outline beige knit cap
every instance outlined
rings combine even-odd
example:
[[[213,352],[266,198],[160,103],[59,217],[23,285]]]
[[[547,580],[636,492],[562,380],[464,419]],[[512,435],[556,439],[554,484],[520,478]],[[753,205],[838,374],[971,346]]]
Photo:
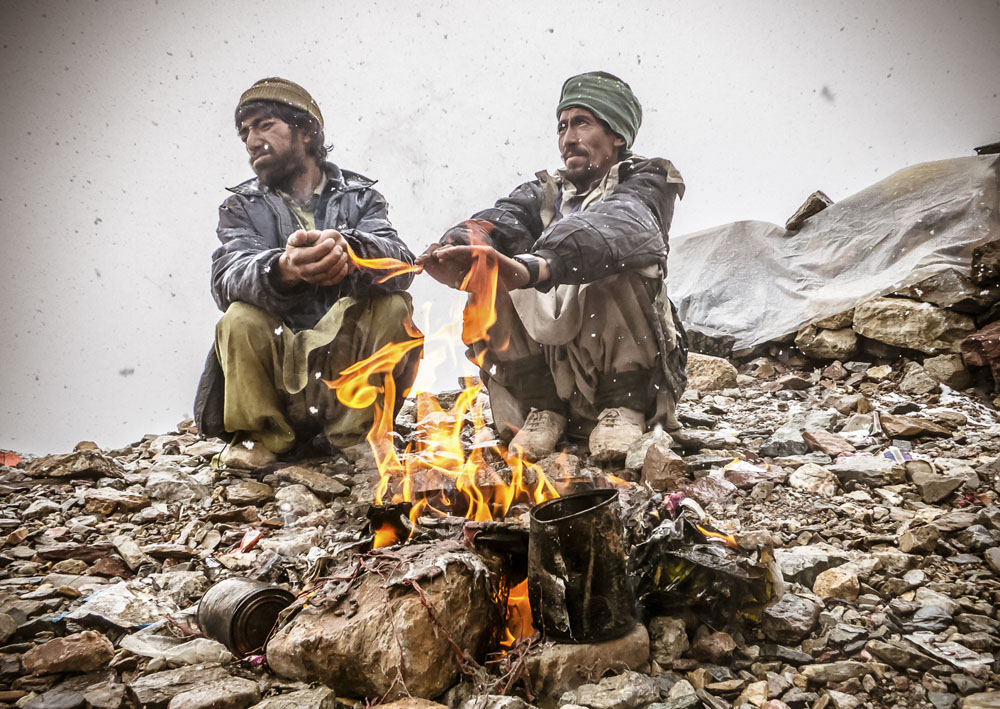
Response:
[[[278,77],[269,77],[257,81],[241,95],[236,109],[237,113],[241,107],[248,102],[257,100],[278,102],[306,112],[318,121],[321,130],[324,124],[321,112],[316,102],[304,88],[289,80]]]

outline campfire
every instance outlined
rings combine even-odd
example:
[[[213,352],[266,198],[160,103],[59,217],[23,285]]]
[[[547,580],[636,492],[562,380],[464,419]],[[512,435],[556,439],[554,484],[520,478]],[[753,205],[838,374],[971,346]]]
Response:
[[[509,450],[497,441],[485,422],[481,381],[466,377],[465,386],[447,409],[432,394],[417,392],[417,435],[399,452],[394,434],[395,404],[399,398],[391,372],[407,353],[424,344],[424,336],[410,320],[406,328],[411,340],[385,345],[372,356],[344,370],[337,379],[327,382],[343,405],[358,409],[374,407],[374,422],[366,438],[380,472],[372,516],[375,549],[403,542],[417,533],[420,517],[460,517],[477,522],[501,522],[515,509],[525,512],[528,506],[559,497],[560,493],[538,465],[523,458],[518,450]],[[463,315],[463,343],[490,342],[490,329],[497,319],[495,305],[499,278],[496,258],[487,250],[477,252],[460,288],[470,294]],[[534,633],[525,577],[508,590],[504,647]],[[352,252],[349,256],[357,266],[386,272],[378,281],[421,269],[393,259],[361,259]],[[408,530],[400,527],[400,512],[409,520]],[[502,350],[506,343],[490,343]]]

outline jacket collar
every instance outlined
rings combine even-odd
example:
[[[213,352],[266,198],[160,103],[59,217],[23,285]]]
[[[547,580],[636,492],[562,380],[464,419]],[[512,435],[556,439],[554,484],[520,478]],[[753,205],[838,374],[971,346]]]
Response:
[[[342,169],[332,162],[324,162],[323,167],[327,177],[326,193],[351,191],[365,189],[373,185],[377,182],[358,173]],[[245,196],[261,196],[265,194],[273,194],[274,192],[268,188],[260,185],[258,178],[254,177],[235,186],[225,188],[231,192]]]

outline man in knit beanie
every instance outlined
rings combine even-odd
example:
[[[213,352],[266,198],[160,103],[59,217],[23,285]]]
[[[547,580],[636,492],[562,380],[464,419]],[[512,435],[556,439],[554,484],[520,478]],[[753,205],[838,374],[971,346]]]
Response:
[[[343,405],[325,382],[335,380],[343,370],[373,354],[385,344],[410,340],[412,305],[406,290],[413,277],[409,272],[381,282],[384,273],[358,267],[351,254],[364,259],[389,258],[411,265],[415,258],[388,220],[386,200],[373,187],[374,181],[326,161],[324,122],[319,106],[303,87],[287,79],[272,77],[257,81],[238,98],[234,121],[256,177],[232,188],[219,210],[218,247],[212,255],[212,293],[224,315],[217,325],[215,342],[202,377],[195,405],[195,418],[202,434],[224,436],[233,443],[223,454],[222,463],[237,467],[259,468],[281,454],[297,457],[360,443],[373,425],[373,408],[355,409]],[[415,377],[420,351],[417,347],[395,368],[396,391],[404,397]]]
[[[513,436],[509,446],[533,461],[552,453],[564,435],[586,440],[595,463],[621,463],[630,445],[654,424],[677,429],[674,408],[685,385],[686,339],[666,294],[667,239],[676,197],[683,196],[684,182],[669,160],[636,156],[631,149],[642,121],[642,107],[628,84],[612,74],[597,71],[574,76],[564,82],[556,109],[559,151],[565,166],[554,173],[543,171],[489,208],[450,229],[417,260],[437,281],[459,288],[475,259],[487,258],[499,266],[500,284],[496,296],[496,323],[470,348],[490,395],[493,416],[501,436]]]

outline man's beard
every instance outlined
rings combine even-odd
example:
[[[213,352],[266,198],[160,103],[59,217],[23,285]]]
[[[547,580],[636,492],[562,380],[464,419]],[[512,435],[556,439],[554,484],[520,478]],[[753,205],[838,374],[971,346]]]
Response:
[[[273,190],[287,191],[296,177],[304,172],[306,168],[306,164],[292,155],[287,154],[282,156],[273,156],[270,163],[257,172],[258,178],[261,184]]]

